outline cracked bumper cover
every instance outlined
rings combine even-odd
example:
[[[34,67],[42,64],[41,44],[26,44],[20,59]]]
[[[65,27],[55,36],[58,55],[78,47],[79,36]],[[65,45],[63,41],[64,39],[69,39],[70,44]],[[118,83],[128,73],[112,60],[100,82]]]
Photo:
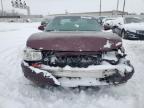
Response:
[[[86,68],[81,70],[82,69],[69,69],[71,70],[63,69],[53,68],[46,66],[43,65],[42,68],[36,68],[31,66],[27,63],[23,61],[21,65],[25,77],[34,82],[38,84],[42,85],[65,86],[70,87],[83,86],[87,86],[106,85],[115,85],[127,82],[132,76],[134,72],[134,68],[130,65],[130,63],[124,65],[126,66],[111,66],[107,67],[107,68],[103,66],[99,66],[98,68],[91,70],[87,70]],[[97,67],[96,65],[95,67]]]

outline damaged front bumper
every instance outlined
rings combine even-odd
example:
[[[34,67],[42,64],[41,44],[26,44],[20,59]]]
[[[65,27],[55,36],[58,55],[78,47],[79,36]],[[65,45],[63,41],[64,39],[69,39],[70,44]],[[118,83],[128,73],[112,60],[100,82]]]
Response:
[[[23,61],[21,65],[24,73],[25,77],[33,81],[38,84],[43,85],[63,86],[69,87],[86,86],[90,86],[109,85],[116,85],[124,83],[131,78],[134,72],[134,68],[133,67],[130,63],[131,62],[123,60],[117,65],[113,65],[106,63],[101,64],[103,65],[90,66],[87,68],[74,68],[67,66],[63,68],[56,67],[52,67],[45,65],[41,64],[40,66],[30,66],[27,62]]]

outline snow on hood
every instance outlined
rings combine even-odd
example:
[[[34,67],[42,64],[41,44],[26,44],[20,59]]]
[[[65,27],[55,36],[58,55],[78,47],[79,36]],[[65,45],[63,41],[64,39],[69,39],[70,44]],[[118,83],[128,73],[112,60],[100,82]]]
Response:
[[[144,23],[132,23],[128,24],[125,24],[124,26],[125,30],[127,30],[131,31],[136,32],[136,30],[144,30]]]

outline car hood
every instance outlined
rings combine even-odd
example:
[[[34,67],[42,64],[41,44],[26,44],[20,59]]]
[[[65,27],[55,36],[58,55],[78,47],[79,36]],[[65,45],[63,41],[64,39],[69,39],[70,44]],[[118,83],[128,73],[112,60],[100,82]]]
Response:
[[[129,31],[133,30],[132,31],[140,30],[144,30],[144,23],[132,23],[130,24],[125,24],[124,27],[126,30],[131,30]]]
[[[63,51],[108,51],[114,49],[116,49],[122,46],[122,42],[120,38],[116,34],[103,32],[40,32],[42,33],[37,33],[30,36],[27,42],[27,47],[29,47],[35,49],[46,50]]]

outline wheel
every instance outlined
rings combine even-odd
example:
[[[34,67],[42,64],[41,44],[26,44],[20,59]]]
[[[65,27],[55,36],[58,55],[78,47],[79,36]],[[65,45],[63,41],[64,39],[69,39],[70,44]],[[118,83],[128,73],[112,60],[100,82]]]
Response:
[[[123,39],[127,39],[127,38],[125,30],[123,30],[122,29],[121,36]]]

